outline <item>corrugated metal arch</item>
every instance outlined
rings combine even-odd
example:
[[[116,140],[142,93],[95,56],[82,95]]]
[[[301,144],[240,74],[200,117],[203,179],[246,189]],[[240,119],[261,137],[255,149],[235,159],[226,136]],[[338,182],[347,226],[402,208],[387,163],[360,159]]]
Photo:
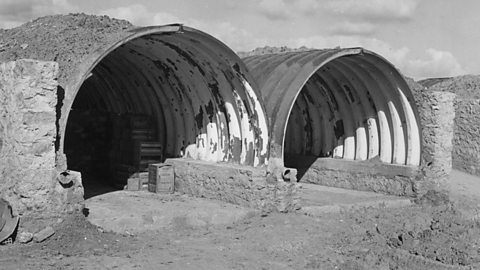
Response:
[[[378,157],[382,162],[415,166],[420,164],[421,144],[419,118],[412,93],[402,76],[394,66],[379,55],[361,48],[317,50],[247,57],[243,59],[260,88],[270,122],[271,139],[270,154],[271,160],[277,159],[282,165],[288,156],[302,155],[319,156],[327,156],[352,160],[364,160]]]
[[[189,27],[177,24],[136,28],[127,22],[106,17],[81,14],[45,16],[21,26],[29,30],[12,29],[0,37],[6,45],[0,53],[0,61],[8,61],[26,58],[59,62],[59,90],[57,149],[60,158],[65,151],[65,137],[71,109],[77,98],[85,103],[87,108],[100,108],[116,114],[145,114],[153,117],[157,139],[164,144],[164,157],[187,157],[216,162],[224,161],[248,165],[263,166],[267,161],[268,125],[260,93],[244,64],[236,54],[224,44],[210,35]],[[66,169],[66,160],[59,158],[57,164],[60,169]],[[22,31],[22,35],[16,35],[17,31]],[[28,47],[18,46],[27,43]],[[93,91],[82,91],[87,88]]]
[[[118,113],[133,112],[155,115],[160,140],[164,142],[165,156],[176,157],[188,157],[215,162],[224,161],[259,166],[266,163],[268,135],[266,118],[260,97],[242,62],[231,50],[218,40],[196,29],[179,25],[162,26],[138,28],[130,31],[129,35],[122,37],[106,46],[96,49],[80,62],[76,69],[67,80],[65,90],[65,100],[60,121],[61,152],[63,146],[65,131],[71,106],[85,81],[93,78],[94,87],[108,96],[102,99],[119,100],[118,104],[112,104],[110,109]],[[112,79],[109,83],[105,78]],[[111,93],[116,92],[117,98]]]

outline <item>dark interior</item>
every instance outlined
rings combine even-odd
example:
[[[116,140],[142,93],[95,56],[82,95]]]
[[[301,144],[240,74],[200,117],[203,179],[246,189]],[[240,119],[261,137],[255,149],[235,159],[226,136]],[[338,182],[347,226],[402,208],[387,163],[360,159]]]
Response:
[[[64,149],[69,169],[81,172],[86,198],[112,190],[123,189],[129,177],[139,177],[145,180],[145,172],[149,164],[162,162],[167,158],[185,157],[216,162],[232,162],[252,165],[260,152],[252,148],[257,146],[242,139],[240,128],[251,133],[251,139],[255,140],[257,134],[253,132],[255,123],[241,120],[257,117],[255,110],[251,109],[250,98],[245,88],[243,74],[235,58],[230,61],[226,56],[223,48],[207,39],[203,43],[186,35],[166,35],[152,34],[129,41],[106,55],[94,68],[84,81],[76,96],[69,113],[65,133]],[[193,33],[200,40],[204,40],[205,36]]]

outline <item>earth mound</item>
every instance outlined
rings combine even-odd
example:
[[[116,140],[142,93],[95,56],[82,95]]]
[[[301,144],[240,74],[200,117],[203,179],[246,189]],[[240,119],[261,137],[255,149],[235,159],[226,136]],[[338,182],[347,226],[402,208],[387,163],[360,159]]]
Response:
[[[88,15],[82,13],[78,14],[60,15],[47,16],[36,19],[14,28],[0,31],[0,62],[14,61],[20,59],[33,59],[47,61],[55,61],[59,63],[60,69],[59,82],[66,80],[68,76],[67,71],[73,70],[78,61],[90,53],[93,48],[99,48],[113,40],[119,40],[115,37],[126,35],[128,30],[134,27],[132,24],[124,20],[113,19],[105,16]]]
[[[427,79],[418,82],[425,86],[430,90],[435,91],[444,91],[451,92],[456,94],[458,98],[469,99],[480,99],[480,75],[465,75],[451,78],[447,78]]]
[[[237,52],[237,55],[241,58],[243,58],[251,56],[269,54],[283,53],[292,52],[299,52],[304,51],[315,50],[312,48],[308,48],[304,46],[303,46],[299,48],[291,48],[284,46],[280,47],[276,47],[266,46],[265,47],[261,47],[255,48],[255,49],[248,52]]]

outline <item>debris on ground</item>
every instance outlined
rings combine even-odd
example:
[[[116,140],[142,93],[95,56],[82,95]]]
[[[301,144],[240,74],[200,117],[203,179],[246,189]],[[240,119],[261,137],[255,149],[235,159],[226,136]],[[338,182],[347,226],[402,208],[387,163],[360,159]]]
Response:
[[[22,232],[18,235],[17,239],[19,242],[20,243],[25,244],[31,242],[33,239],[33,234],[29,232]]]
[[[39,232],[33,235],[33,240],[38,243],[45,241],[48,238],[52,236],[55,232],[53,228],[49,226]]]

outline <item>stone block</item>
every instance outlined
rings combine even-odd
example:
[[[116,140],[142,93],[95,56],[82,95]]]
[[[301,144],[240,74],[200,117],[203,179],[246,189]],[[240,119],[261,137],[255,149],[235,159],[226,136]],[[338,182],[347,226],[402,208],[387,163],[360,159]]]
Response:
[[[55,232],[53,228],[49,226],[39,232],[35,234],[34,233],[33,240],[38,243],[39,243],[44,241],[53,235],[54,235]]]

